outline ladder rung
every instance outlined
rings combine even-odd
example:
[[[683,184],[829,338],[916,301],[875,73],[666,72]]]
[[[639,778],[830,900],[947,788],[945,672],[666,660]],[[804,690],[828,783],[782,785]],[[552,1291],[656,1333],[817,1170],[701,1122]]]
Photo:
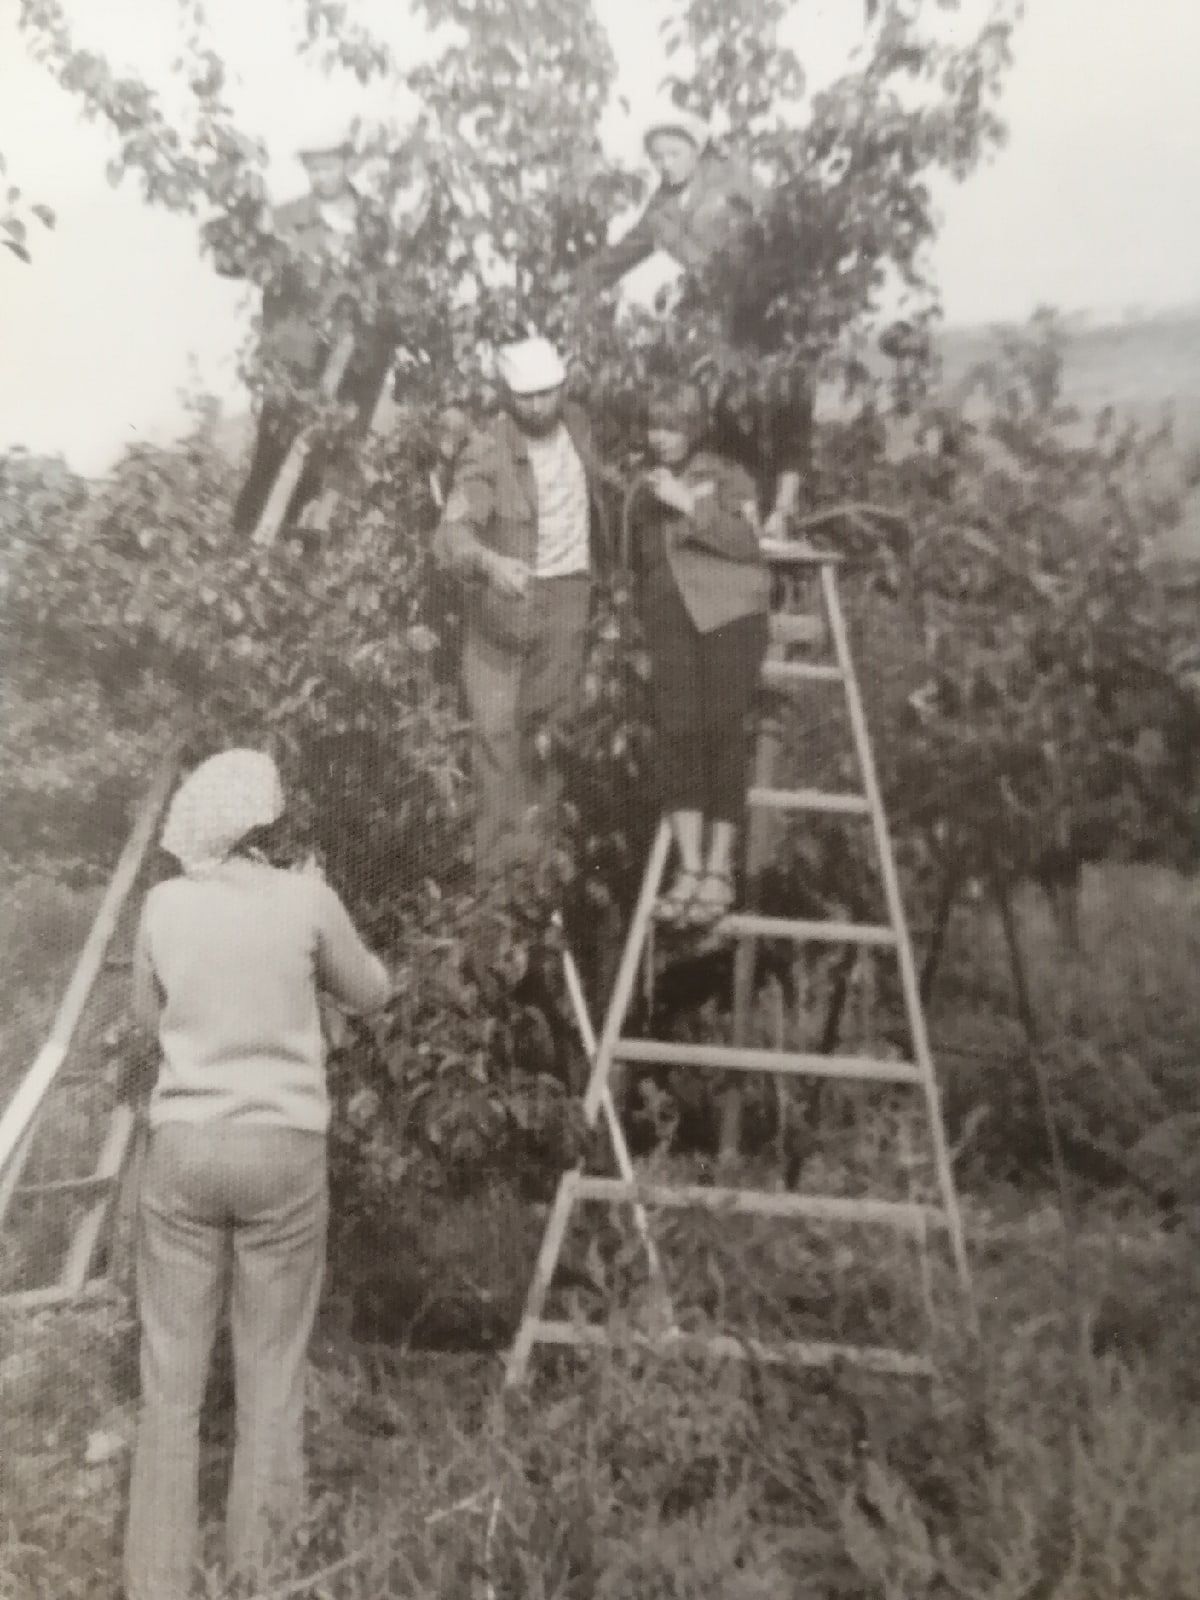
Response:
[[[840,681],[843,677],[841,669],[830,663],[816,663],[768,660],[763,663],[762,677],[767,683],[801,681]]]
[[[900,1202],[877,1199],[746,1190],[697,1184],[667,1185],[598,1177],[584,1177],[577,1182],[576,1193],[581,1199],[614,1202],[637,1202],[673,1209],[696,1208],[762,1216],[809,1218],[816,1221],[878,1223],[918,1232],[930,1224],[944,1224],[944,1215],[938,1208],[914,1202]]]
[[[57,1284],[31,1289],[0,1293],[0,1306],[7,1310],[35,1310],[68,1305],[75,1305],[116,1298],[119,1292],[109,1277],[103,1276],[89,1281],[80,1289],[67,1288]]]
[[[874,1371],[904,1375],[932,1375],[933,1367],[929,1357],[886,1347],[844,1345],[836,1342],[796,1341],[768,1342],[725,1335],[708,1335],[674,1332],[656,1337],[641,1333],[610,1333],[607,1328],[594,1324],[538,1319],[528,1324],[534,1341],[545,1344],[594,1347],[631,1344],[667,1352],[706,1351],[733,1359],[750,1359],[760,1364],[822,1366],[844,1362]]]
[[[829,943],[853,943],[875,946],[895,946],[897,942],[895,931],[886,924],[862,924],[838,921],[781,918],[750,912],[734,912],[726,915],[716,926],[716,931],[730,934]]]
[[[846,558],[840,552],[825,550],[815,550],[805,545],[783,540],[761,539],[759,543],[759,551],[767,561],[780,565],[821,567],[842,564]]]
[[[822,617],[805,613],[775,612],[770,615],[768,627],[770,639],[775,643],[798,644],[815,644],[823,641],[827,633],[826,623]]]
[[[750,787],[746,800],[750,806],[789,811],[793,810],[864,815],[869,814],[869,802],[864,795],[831,793],[809,789],[792,790],[758,787]]]
[[[90,1175],[86,1177],[74,1177],[20,1185],[14,1191],[15,1198],[34,1198],[54,1195],[102,1193],[112,1187],[114,1179],[110,1177]]]
[[[732,1046],[719,1046],[637,1039],[619,1039],[613,1050],[614,1060],[636,1063],[703,1067],[724,1070],[758,1071],[793,1076],[808,1076],[893,1083],[921,1084],[924,1080],[921,1069],[912,1063],[867,1057],[829,1055]]]

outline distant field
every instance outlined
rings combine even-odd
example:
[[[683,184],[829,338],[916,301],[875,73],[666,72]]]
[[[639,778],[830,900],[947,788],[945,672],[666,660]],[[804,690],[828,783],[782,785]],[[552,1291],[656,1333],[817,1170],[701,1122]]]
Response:
[[[1071,338],[1064,377],[1069,400],[1083,407],[1096,410],[1106,404],[1144,415],[1158,414],[1167,403],[1177,406],[1181,421],[1200,428],[1200,307],[1110,326],[1066,319]],[[988,355],[994,343],[994,332],[986,327],[946,329],[939,343],[949,385],[958,382],[970,366]]]
[[[1152,427],[1169,418],[1174,426],[1180,467],[1200,457],[1200,307],[1109,325],[1067,318],[1070,341],[1066,351],[1063,379],[1065,401],[1083,413],[1086,427],[1103,408],[1112,406],[1118,417]],[[939,343],[945,392],[955,394],[974,366],[994,356],[999,328],[974,327],[944,330]],[[1200,487],[1183,495],[1183,513],[1179,527],[1162,543],[1163,557],[1200,560]]]

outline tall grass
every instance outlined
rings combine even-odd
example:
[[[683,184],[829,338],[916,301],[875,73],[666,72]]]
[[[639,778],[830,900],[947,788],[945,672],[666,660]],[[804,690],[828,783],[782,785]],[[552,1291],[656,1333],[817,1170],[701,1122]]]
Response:
[[[944,1056],[983,1332],[981,1349],[963,1336],[945,1266],[932,1260],[936,1384],[617,1351],[580,1359],[540,1356],[531,1391],[501,1399],[496,1361],[356,1345],[343,1310],[352,1286],[336,1269],[314,1351],[309,1447],[313,1512],[300,1546],[260,1590],[358,1600],[392,1594],[523,1600],[753,1600],[772,1595],[848,1600],[1182,1600],[1200,1595],[1200,1234],[1184,1204],[1170,1233],[1137,1185],[1096,1179],[1081,1188],[1075,1295],[1064,1274],[1062,1219],[1039,1171],[1037,1107],[1011,1012],[1000,931],[978,907],[962,911],[932,1017],[936,1037],[963,1052]],[[1194,995],[1197,889],[1169,873],[1109,867],[1084,882],[1084,956],[1067,957],[1037,896],[1022,898],[1021,923],[1057,1101],[1078,1153],[1094,1143],[1149,1166],[1154,1134],[1188,1114],[1200,1014]],[[136,1348],[128,1303],[0,1320],[0,1598],[94,1600],[116,1595],[128,1451],[134,1421]],[[772,1223],[728,1229],[677,1217],[663,1231],[664,1253],[692,1324],[863,1338],[921,1337],[922,1259],[867,1235],[832,1250]],[[499,1294],[523,1291],[540,1223],[525,1207],[422,1197],[369,1246],[374,1266],[418,1253],[427,1267]],[[4,908],[10,996],[28,996],[55,961],[61,978],[88,919],[89,897],[31,878]],[[892,1113],[849,1105],[806,1185],[847,1188],[911,1182]],[[620,1321],[628,1311],[635,1253],[596,1249],[577,1246],[595,1285],[574,1307]],[[229,1463],[231,1410],[217,1385],[206,1431],[205,1505],[216,1513]],[[1187,1167],[1170,1138],[1159,1138],[1160,1170],[1183,1185]],[[222,1593],[210,1518],[208,1592]]]
[[[495,1366],[486,1359],[369,1353],[329,1330],[316,1343],[308,1434],[313,1515],[292,1558],[262,1580],[262,1594],[285,1593],[299,1575],[332,1572],[308,1591],[335,1600],[473,1595],[545,1600],[837,1596],[847,1600],[1026,1600],[1037,1593],[1072,1600],[1180,1600],[1200,1593],[1200,1421],[1193,1368],[1196,1333],[1194,1242],[1171,1247],[1154,1261],[1158,1313],[1155,1334],[1094,1347],[1084,1359],[1084,1409],[1071,1407],[1061,1271],[1052,1241],[1035,1237],[977,1257],[986,1331],[982,1358],[947,1325],[936,1384],[616,1350],[582,1359],[543,1359],[531,1390],[500,1399]],[[49,1314],[6,1327],[0,1391],[12,1443],[4,1467],[0,1594],[72,1600],[115,1593],[125,1456],[88,1468],[83,1455],[90,1434],[131,1431],[130,1325],[113,1310]],[[1090,1315],[1094,1327],[1114,1294],[1135,1304],[1147,1278],[1114,1239],[1091,1246]],[[229,1411],[219,1409],[207,1435],[205,1486],[210,1509],[218,1506],[230,1454]],[[214,1557],[208,1592],[222,1593]]]

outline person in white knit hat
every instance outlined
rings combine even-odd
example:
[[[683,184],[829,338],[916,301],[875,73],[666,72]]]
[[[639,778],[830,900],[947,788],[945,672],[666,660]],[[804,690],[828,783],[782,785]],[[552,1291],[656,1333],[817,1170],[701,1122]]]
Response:
[[[531,337],[501,348],[496,371],[503,408],[498,415],[473,433],[462,452],[434,546],[439,561],[462,578],[467,594],[462,680],[473,728],[473,768],[476,806],[475,869],[479,893],[487,894],[513,866],[532,857],[546,837],[560,792],[559,775],[544,751],[576,706],[582,677],[593,571],[599,558],[589,476],[594,466],[589,425],[582,409],[566,401],[567,372],[559,352],[543,337]]]
[[[295,1532],[304,1518],[303,1425],[307,1348],[323,1280],[328,1202],[326,1135],[330,1114],[319,989],[351,1012],[383,1007],[393,990],[386,968],[362,943],[340,898],[318,873],[273,867],[260,851],[285,805],[276,763],[264,752],[233,748],[202,762],[178,787],[161,838],[183,873],[151,888],[144,904],[134,953],[133,1006],[137,1020],[157,1037],[162,1057],[148,1109],[150,1133],[138,1199],[136,1280],[141,1339],[141,1408],[133,1466],[125,1556],[127,1600],[188,1600],[198,1540],[199,1419],[218,1322],[229,1299],[236,1373],[236,1438],[225,1527],[230,1569],[254,1580],[271,1560],[275,1538]]]

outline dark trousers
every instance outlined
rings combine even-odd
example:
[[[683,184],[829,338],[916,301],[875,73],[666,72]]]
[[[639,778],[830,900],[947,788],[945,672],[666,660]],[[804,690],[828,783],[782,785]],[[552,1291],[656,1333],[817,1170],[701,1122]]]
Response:
[[[468,624],[463,654],[462,681],[472,726],[472,760],[476,809],[475,862],[477,889],[483,894],[514,865],[529,858],[546,836],[562,787],[557,767],[543,744],[576,712],[582,679],[590,601],[590,578],[584,574],[533,580],[528,601],[530,624],[527,637],[519,642],[497,641],[473,621]]]
[[[753,738],[752,719],[768,637],[766,614],[745,616],[705,633],[696,628],[674,582],[662,581],[647,591],[643,601],[644,630],[651,658],[659,796],[663,811],[697,810],[711,821],[740,822],[744,808],[747,773]]]
[[[755,481],[760,511],[766,516],[773,508],[777,478],[789,470],[805,477],[811,465],[813,417],[813,394],[804,374],[796,372],[778,379],[746,409],[739,411],[726,396],[719,396],[714,405],[712,434],[714,447],[744,467]]]

